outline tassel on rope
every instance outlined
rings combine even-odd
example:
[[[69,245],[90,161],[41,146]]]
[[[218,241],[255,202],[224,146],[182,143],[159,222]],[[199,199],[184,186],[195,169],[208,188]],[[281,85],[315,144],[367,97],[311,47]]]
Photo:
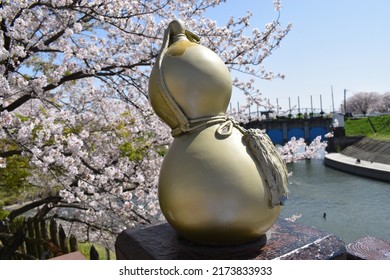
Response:
[[[242,127],[232,118],[226,118],[226,120],[221,122],[217,130],[217,134],[224,137],[229,136],[232,132],[233,126],[243,134],[243,138],[252,154],[253,154],[265,176],[265,179],[267,183],[269,208],[273,208],[277,205],[283,205],[287,198],[288,192],[287,188],[288,182],[288,173],[286,165],[268,135],[259,129],[246,129]]]
[[[277,205],[283,205],[288,193],[287,187],[288,181],[288,172],[285,164],[268,135],[264,133],[259,129],[248,129],[244,134],[244,139],[249,146],[257,160],[265,176],[266,181],[268,185],[269,197],[269,207],[273,207]]]

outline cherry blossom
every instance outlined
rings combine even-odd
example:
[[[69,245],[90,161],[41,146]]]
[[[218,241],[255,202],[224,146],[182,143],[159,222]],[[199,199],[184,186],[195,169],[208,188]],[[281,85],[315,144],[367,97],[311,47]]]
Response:
[[[200,36],[202,44],[216,52],[225,62],[232,74],[234,86],[244,94],[250,102],[263,102],[259,89],[254,87],[255,79],[272,79],[284,76],[265,69],[262,63],[272,52],[289,32],[291,25],[283,26],[279,23],[280,1],[275,1],[275,21],[265,24],[262,30],[251,26],[251,14],[233,16],[224,24],[204,16],[207,9],[224,4],[222,0],[184,0],[180,1],[162,0],[151,1],[99,0],[78,1],[66,0],[14,0],[0,2],[0,168],[5,168],[7,156],[27,157],[33,170],[28,179],[31,185],[39,188],[53,201],[37,211],[49,211],[70,224],[70,229],[79,233],[80,238],[100,240],[114,236],[123,229],[161,219],[157,196],[157,179],[162,160],[172,140],[168,127],[158,119],[151,108],[147,97],[148,77],[161,45],[163,32],[172,19],[180,18],[188,28]],[[290,156],[286,151],[284,155],[288,161]],[[243,81],[243,74],[249,79]]]
[[[322,136],[318,136],[308,145],[306,144],[305,139],[301,138],[297,139],[293,137],[283,146],[279,146],[277,147],[280,153],[283,160],[287,163],[298,162],[296,161],[307,159],[323,158],[324,154],[326,154],[325,148],[327,147],[327,142],[322,140]]]

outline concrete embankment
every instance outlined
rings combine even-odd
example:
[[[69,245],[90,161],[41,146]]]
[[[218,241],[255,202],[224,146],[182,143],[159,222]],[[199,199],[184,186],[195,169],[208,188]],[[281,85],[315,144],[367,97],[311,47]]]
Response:
[[[330,153],[325,156],[325,164],[330,167],[343,171],[366,177],[390,182],[390,141],[382,141],[366,138],[364,138],[343,150],[339,153]]]

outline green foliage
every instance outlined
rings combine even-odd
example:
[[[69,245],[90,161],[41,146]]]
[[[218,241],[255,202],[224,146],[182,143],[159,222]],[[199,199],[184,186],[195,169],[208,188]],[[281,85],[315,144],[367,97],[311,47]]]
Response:
[[[131,160],[134,161],[141,160],[145,156],[146,152],[150,147],[151,146],[146,143],[142,144],[142,140],[140,139],[132,143],[133,142],[126,142],[120,145],[119,149],[121,153],[121,157],[126,157]]]
[[[28,183],[27,178],[30,174],[32,170],[29,164],[29,159],[25,157],[18,155],[14,155],[6,158],[7,162],[6,168],[0,169],[0,201],[5,205],[7,205],[15,203],[21,195],[23,193],[28,189],[32,186]]]
[[[156,148],[156,152],[162,157],[166,157],[165,156],[167,153],[169,149],[168,147],[163,146],[161,147]]]
[[[6,210],[4,210],[0,208],[0,220],[4,220],[9,214],[10,212]]]
[[[30,117],[24,116],[20,114],[14,114],[23,122],[25,122],[30,120]]]
[[[357,119],[350,119],[346,120],[345,125],[346,135],[349,136],[365,135],[367,136],[373,134],[372,128],[367,120],[367,118],[361,118]]]
[[[390,116],[380,116],[376,117],[369,117],[369,119],[371,122],[376,131],[383,134],[390,134]]]
[[[105,247],[98,244],[91,243],[87,242],[82,242],[84,243],[79,242],[78,244],[78,248],[81,253],[88,259],[90,259],[90,250],[92,245],[94,246],[99,255],[99,260],[107,260],[107,252]],[[114,252],[110,250],[109,253],[110,260],[114,260],[115,258],[115,252]]]
[[[346,136],[365,136],[378,139],[386,140],[390,140],[390,115],[385,115],[383,116],[374,116],[355,119],[350,119],[346,120],[345,125]]]

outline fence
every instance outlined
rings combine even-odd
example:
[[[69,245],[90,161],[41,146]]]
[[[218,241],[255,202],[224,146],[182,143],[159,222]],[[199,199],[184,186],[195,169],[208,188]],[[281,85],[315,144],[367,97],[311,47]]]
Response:
[[[60,256],[71,252],[75,252],[79,250],[77,240],[73,234],[67,237],[61,224],[58,225],[54,219],[48,220],[39,220],[30,218],[26,221],[23,220],[21,223],[13,223],[8,225],[2,221],[0,233],[0,259],[28,260],[47,259]],[[99,260],[99,254],[92,244],[90,251],[90,260]],[[109,259],[110,255],[108,249],[106,249],[107,259]]]

